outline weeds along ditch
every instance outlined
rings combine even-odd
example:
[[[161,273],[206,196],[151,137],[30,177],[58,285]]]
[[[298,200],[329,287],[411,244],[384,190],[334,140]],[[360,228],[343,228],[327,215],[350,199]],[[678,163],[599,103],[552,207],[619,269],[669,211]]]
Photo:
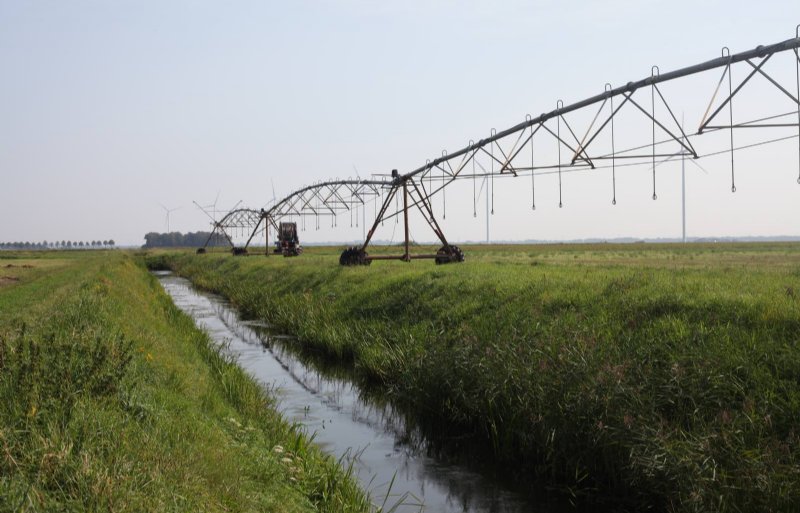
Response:
[[[338,267],[335,248],[314,248],[295,259],[161,253],[146,256],[149,267],[171,269],[201,287],[225,295],[248,317],[263,319],[298,338],[298,343],[330,360],[351,365],[355,374],[403,405],[411,406],[428,427],[488,446],[496,461],[516,470],[519,479],[542,482],[582,502],[609,502],[635,509],[645,506],[668,511],[791,511],[800,501],[800,452],[797,429],[800,410],[800,246],[789,244],[706,245],[524,246],[470,248],[465,264],[443,266],[381,262],[362,268]]]
[[[0,287],[0,511],[213,511],[370,512],[370,502],[348,471],[323,454],[301,430],[283,420],[262,387],[219,350],[172,302],[141,262],[123,252],[40,253],[36,260],[21,254],[3,254],[18,279],[13,285]]]

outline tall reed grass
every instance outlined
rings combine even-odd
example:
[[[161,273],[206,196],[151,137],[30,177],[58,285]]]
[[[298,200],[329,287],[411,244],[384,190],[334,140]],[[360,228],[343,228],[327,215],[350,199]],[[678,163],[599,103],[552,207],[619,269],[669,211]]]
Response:
[[[339,268],[327,249],[311,250],[298,259],[256,258],[237,259],[214,255],[164,254],[157,260],[201,286],[225,295],[249,316],[265,319],[279,329],[297,336],[299,345],[354,367],[355,372],[401,403],[412,406],[427,425],[490,447],[495,459],[516,470],[520,478],[558,489],[580,501],[670,511],[793,511],[800,502],[800,449],[797,431],[800,408],[800,300],[793,291],[800,290],[800,248],[796,245],[523,247],[472,249],[467,264],[448,266],[381,262],[368,268]]]

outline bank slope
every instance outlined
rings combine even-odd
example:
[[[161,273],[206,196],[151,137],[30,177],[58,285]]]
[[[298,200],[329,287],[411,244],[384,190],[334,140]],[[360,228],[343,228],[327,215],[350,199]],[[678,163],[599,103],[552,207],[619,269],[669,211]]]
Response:
[[[210,345],[208,337],[177,309],[142,264],[127,254],[111,253],[75,256],[56,253],[32,263],[28,273],[20,272],[12,286],[0,288],[0,466],[0,511],[336,511],[368,511],[367,499],[347,473],[310,443],[307,437],[282,420],[262,388]],[[46,266],[48,259],[61,260],[61,265]],[[3,265],[13,265],[14,259],[4,258]]]
[[[800,501],[800,446],[797,439],[797,420],[800,416],[800,251],[796,245],[632,246],[471,248],[469,262],[451,266],[379,262],[367,268],[340,268],[332,252],[322,248],[295,259],[177,254],[152,256],[152,265],[167,265],[201,286],[226,295],[249,316],[264,319],[299,338],[299,344],[330,359],[352,365],[358,374],[415,411],[432,430],[486,444],[497,460],[518,471],[519,476],[586,500],[674,511],[792,511]]]

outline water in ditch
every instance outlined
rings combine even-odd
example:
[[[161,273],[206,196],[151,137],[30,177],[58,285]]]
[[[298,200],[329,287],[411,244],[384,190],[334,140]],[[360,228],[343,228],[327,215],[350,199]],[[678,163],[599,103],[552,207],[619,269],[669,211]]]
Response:
[[[157,272],[158,279],[177,307],[195,319],[196,323],[236,358],[240,366],[271,390],[278,397],[279,407],[285,418],[303,425],[309,434],[316,433],[315,441],[326,453],[353,463],[354,473],[379,506],[385,502],[387,510],[396,505],[396,512],[487,512],[506,513],[537,512],[550,513],[566,509],[550,501],[535,500],[480,464],[464,462],[432,450],[425,437],[409,418],[384,401],[372,398],[345,376],[305,363],[288,349],[289,337],[272,334],[264,323],[243,320],[223,297],[195,289],[188,280],[166,272]]]

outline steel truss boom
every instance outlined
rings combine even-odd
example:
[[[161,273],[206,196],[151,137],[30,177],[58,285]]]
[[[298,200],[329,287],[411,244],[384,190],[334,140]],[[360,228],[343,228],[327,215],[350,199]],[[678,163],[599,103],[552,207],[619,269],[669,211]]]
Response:
[[[430,170],[448,161],[468,154],[506,137],[534,126],[542,124],[549,120],[562,117],[566,114],[609,100],[614,97],[623,96],[629,97],[635,91],[642,88],[715,69],[756,58],[764,59],[776,53],[793,50],[800,48],[800,36],[779,43],[766,46],[759,46],[751,50],[710,60],[703,63],[662,74],[657,74],[604,92],[572,104],[560,107],[548,113],[544,113],[535,118],[528,119],[516,125],[454,152],[433,160],[403,176],[408,177],[413,177]]]
[[[371,224],[362,245],[346,249],[339,262],[347,265],[368,264],[373,260],[392,258],[407,261],[416,258],[434,258],[439,263],[463,261],[463,252],[448,242],[434,214],[433,197],[441,195],[442,217],[446,216],[446,188],[456,180],[473,179],[473,208],[477,199],[477,178],[484,179],[481,189],[494,214],[494,178],[529,176],[531,181],[532,206],[535,210],[535,176],[558,173],[559,207],[563,207],[561,174],[576,170],[606,168],[612,171],[613,197],[612,204],[616,204],[616,168],[637,165],[648,165],[652,172],[652,199],[657,199],[656,167],[679,157],[699,158],[730,152],[731,189],[735,192],[734,151],[763,144],[797,138],[800,161],[800,26],[793,39],[734,54],[724,49],[720,57],[695,65],[663,73],[654,65],[648,77],[615,88],[607,83],[602,93],[568,105],[559,100],[555,109],[535,117],[528,115],[524,121],[502,131],[491,130],[490,135],[453,152],[446,152],[404,175],[393,170],[391,178],[334,180],[324,181],[300,188],[260,210],[240,209],[231,212],[214,225],[214,232],[221,232],[234,247],[230,230],[245,230],[249,235],[244,250],[261,231],[268,240],[269,229],[277,230],[280,219],[297,217],[305,228],[307,218],[312,218],[318,230],[321,218],[330,218],[332,228],[341,215],[349,216],[351,225],[366,224],[368,205],[372,206]],[[697,129],[691,133],[686,132],[660,85],[715,70],[723,71]],[[777,115],[766,115],[754,120],[737,121],[734,117],[734,99],[757,76],[764,78],[772,90],[791,101],[794,110]],[[404,251],[402,255],[370,256],[366,251],[378,226],[393,218],[404,222]],[[443,246],[435,254],[411,255],[408,213],[417,209]],[[647,143],[625,148],[619,142],[619,112],[636,112],[640,120],[648,123]],[[735,147],[734,131],[755,128],[796,129],[791,135]],[[777,54],[792,52],[797,83],[784,84],[768,73],[765,67]],[[725,150],[700,154],[693,141],[702,134],[722,130],[729,131]],[[591,122],[580,128],[567,119],[567,114],[588,110]],[[534,148],[534,140],[550,140],[547,161]],[[747,73],[734,83],[732,67],[737,64],[744,65]],[[610,151],[598,149],[606,138],[600,138],[601,133],[610,136]]]

